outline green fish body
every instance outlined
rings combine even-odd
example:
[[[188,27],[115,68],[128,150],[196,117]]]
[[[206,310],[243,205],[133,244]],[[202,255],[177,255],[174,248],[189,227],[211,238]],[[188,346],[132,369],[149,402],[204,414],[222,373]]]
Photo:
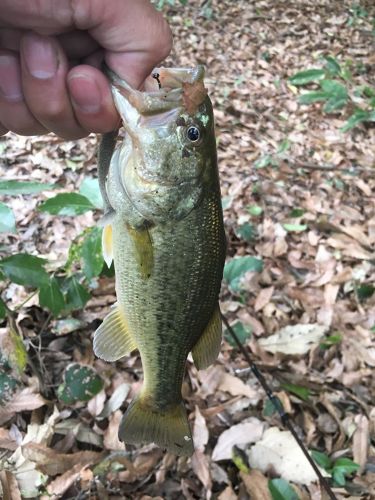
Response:
[[[103,158],[99,178],[105,189],[106,210],[103,249],[108,262],[113,258],[115,267],[117,303],[94,335],[94,348],[96,355],[108,361],[114,361],[136,349],[140,352],[144,374],[142,391],[131,403],[123,417],[119,431],[120,439],[128,443],[154,442],[176,454],[191,455],[194,449],[181,391],[187,357],[191,351],[197,369],[207,368],[218,357],[221,341],[221,322],[218,299],[225,257],[225,239],[222,214],[212,107],[203,85],[203,67],[190,69],[156,69],[161,88],[152,88],[152,80],[146,83],[152,91],[137,92],[111,73],[114,100],[123,120],[126,136],[110,160],[105,140],[99,158]],[[114,145],[113,135],[107,137],[107,143]]]

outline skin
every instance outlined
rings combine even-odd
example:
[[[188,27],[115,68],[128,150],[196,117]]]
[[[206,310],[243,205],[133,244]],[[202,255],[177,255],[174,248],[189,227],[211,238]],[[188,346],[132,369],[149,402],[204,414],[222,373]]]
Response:
[[[99,0],[0,0],[0,136],[10,131],[23,135],[36,135],[52,132],[66,139],[74,140],[86,136],[89,132],[104,133],[116,128],[120,119],[114,106],[108,81],[99,68],[103,60],[134,88],[139,88],[154,66],[169,54],[172,44],[170,27],[148,0],[111,0],[107,2]]]

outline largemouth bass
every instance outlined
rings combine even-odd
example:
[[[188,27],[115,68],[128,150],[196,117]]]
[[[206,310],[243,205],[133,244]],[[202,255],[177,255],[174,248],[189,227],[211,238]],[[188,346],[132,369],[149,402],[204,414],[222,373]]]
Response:
[[[144,380],[141,392],[130,404],[120,424],[119,438],[126,443],[153,442],[171,452],[182,455],[192,455],[194,447],[181,392],[187,357],[190,351],[197,369],[207,368],[218,357],[222,333],[218,299],[225,257],[225,241],[216,154],[216,147],[212,106],[203,82],[204,68],[200,66],[190,69],[155,69],[153,76],[146,81],[144,92],[135,90],[113,73],[109,72],[115,104],[122,118],[126,136],[112,155],[116,140],[116,133],[105,135],[99,153],[99,179],[105,203],[103,249],[108,265],[113,258],[115,267],[117,302],[94,335],[94,351],[97,356],[107,361],[115,361],[138,348],[144,372]]]

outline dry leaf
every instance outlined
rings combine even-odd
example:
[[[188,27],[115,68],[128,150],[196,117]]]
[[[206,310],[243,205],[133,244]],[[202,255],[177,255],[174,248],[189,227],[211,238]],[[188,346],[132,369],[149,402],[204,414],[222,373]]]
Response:
[[[118,437],[119,424],[120,424],[122,417],[122,413],[119,409],[110,415],[109,420],[108,428],[106,430],[104,434],[104,438],[103,443],[105,448],[109,450],[118,451],[124,450],[125,447],[123,442],[120,441]]]
[[[250,496],[251,500],[273,500],[268,487],[268,479],[263,475],[261,471],[254,469],[248,473],[240,472],[240,476],[245,486],[247,492]]]
[[[212,480],[211,478],[209,457],[205,455],[202,451],[196,450],[193,455],[191,459],[191,465],[193,470],[199,479],[202,483],[207,492],[210,492],[212,488]]]
[[[258,342],[261,347],[267,351],[274,353],[279,353],[301,355],[305,354],[315,345],[320,341],[328,329],[326,325],[312,324],[296,324],[298,325],[288,326],[283,328],[270,337],[259,339]]]
[[[2,470],[0,473],[0,484],[2,489],[3,499],[6,500],[22,500],[21,493],[18,486],[16,478],[13,473],[7,470]]]
[[[201,413],[198,406],[195,406],[195,417],[193,431],[193,439],[195,450],[200,450],[198,451],[204,452],[207,443],[209,438],[209,432],[206,423],[205,419]]]
[[[369,421],[367,417],[363,415],[355,415],[354,421],[357,427],[353,435],[353,458],[354,462],[360,464],[360,468],[357,473],[360,474],[364,471],[368,456],[368,451],[370,439],[369,430]]]
[[[0,406],[0,425],[2,424],[14,416],[14,412],[15,413],[34,410],[46,404],[45,399],[39,394],[35,394],[34,390],[29,388],[25,388],[15,394],[11,400],[6,404],[5,408]]]
[[[234,492],[232,487],[231,486],[227,486],[220,494],[218,497],[218,500],[237,500],[238,497],[237,496]]]
[[[263,288],[258,294],[254,304],[254,309],[257,313],[259,311],[269,303],[272,297],[274,291],[274,287],[272,285],[271,287]]]
[[[253,404],[256,404],[259,400],[259,395],[257,391],[253,389],[248,385],[243,382],[240,378],[234,376],[227,373],[223,373],[218,389],[222,391],[227,392],[234,396],[244,396],[252,400]]]
[[[313,469],[297,443],[289,431],[281,431],[276,427],[272,427],[264,432],[262,439],[252,446],[248,452],[249,463],[252,468],[258,469],[265,473],[270,470],[272,470],[285,479],[300,484],[308,485],[312,482],[317,481],[317,477]],[[325,471],[321,471],[325,475],[329,475]]]
[[[232,459],[232,452],[233,446],[243,447],[248,444],[257,442],[262,436],[265,424],[256,418],[251,417],[248,422],[247,422],[232,426],[221,434],[215,447],[212,454],[212,460],[216,461],[228,459]]]
[[[103,389],[87,403],[87,408],[90,414],[94,417],[98,416],[103,410],[105,401],[106,399],[106,394],[104,389]]]

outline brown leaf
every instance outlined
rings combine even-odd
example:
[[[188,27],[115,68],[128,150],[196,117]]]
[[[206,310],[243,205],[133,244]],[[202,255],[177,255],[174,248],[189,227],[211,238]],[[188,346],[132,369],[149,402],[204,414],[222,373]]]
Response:
[[[120,441],[118,437],[118,431],[120,422],[122,418],[122,413],[119,409],[109,416],[109,423],[107,428],[104,434],[104,439],[103,444],[106,449],[115,451],[124,450],[125,447],[123,442]]]
[[[358,463],[360,465],[360,469],[358,470],[358,474],[362,473],[365,467],[367,460],[368,456],[369,438],[370,440],[369,431],[369,421],[367,417],[363,415],[355,415],[354,421],[357,426],[355,431],[353,435],[353,446],[352,444],[354,462]]]
[[[237,496],[234,492],[232,487],[231,486],[227,486],[220,494],[218,497],[218,500],[237,500],[238,497]]]
[[[78,480],[82,471],[88,465],[84,466],[80,464],[76,464],[74,467],[66,471],[63,475],[59,476],[54,480],[48,484],[47,488],[47,492],[51,495],[51,500],[56,500],[68,490],[76,480]]]
[[[273,500],[269,490],[268,485],[268,480],[261,471],[254,469],[249,472],[250,473],[240,472],[241,478],[251,499],[254,500]]]
[[[252,389],[249,385],[245,384],[240,378],[234,376],[227,373],[223,373],[218,389],[222,391],[227,392],[234,396],[244,396],[248,398],[257,402],[259,400],[259,396],[256,390]]]
[[[254,304],[254,309],[257,313],[259,311],[269,303],[274,292],[274,288],[272,285],[271,287],[263,288],[258,294]]]
[[[39,394],[35,394],[31,388],[25,388],[15,394],[11,400],[7,403],[6,408],[0,407],[0,425],[8,420],[14,416],[14,413],[19,413],[25,411],[29,411],[37,409],[46,404],[45,399]]]
[[[209,464],[209,459],[201,450],[196,450],[191,459],[191,464],[192,468],[199,479],[201,481],[207,492],[210,492],[212,487],[212,482]]]
[[[18,486],[16,479],[12,472],[3,469],[0,473],[0,481],[3,493],[3,500],[22,500],[21,493]]]

